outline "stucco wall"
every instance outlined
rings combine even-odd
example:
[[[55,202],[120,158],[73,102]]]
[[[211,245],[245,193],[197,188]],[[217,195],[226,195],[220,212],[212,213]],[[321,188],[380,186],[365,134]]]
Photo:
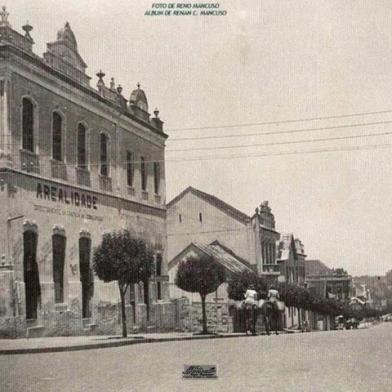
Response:
[[[250,263],[255,265],[255,242],[253,232],[249,226],[231,217],[212,205],[189,192],[175,204],[169,206],[167,213],[168,249],[168,259],[171,260],[183,250],[188,245],[192,242],[198,242],[207,244],[217,240]],[[199,218],[200,213],[202,214],[202,222]],[[181,223],[179,217],[181,214]]]

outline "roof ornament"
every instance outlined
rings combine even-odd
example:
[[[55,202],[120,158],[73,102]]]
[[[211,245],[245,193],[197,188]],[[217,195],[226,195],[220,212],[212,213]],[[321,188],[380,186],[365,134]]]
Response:
[[[117,87],[117,91],[120,96],[123,90],[123,87],[119,84]]]
[[[102,89],[105,85],[103,78],[105,75],[105,74],[101,69],[96,75],[99,79],[97,83],[97,85],[98,89]]]
[[[1,19],[0,26],[10,26],[10,25],[8,21],[9,12],[6,11],[6,6],[2,6],[2,12],[1,10],[0,15]]]
[[[155,118],[157,118],[158,120],[159,116],[159,112],[158,108],[155,108],[154,112],[153,112],[155,116]]]
[[[115,90],[115,81],[114,77],[112,77],[110,83],[110,88],[111,90]]]
[[[137,86],[137,88],[140,89],[141,85],[138,81]]]
[[[28,40],[33,41],[32,37],[31,37],[30,33],[33,29],[33,28],[29,23],[29,21],[28,20],[24,26],[22,26],[22,28],[25,32],[25,38],[30,39]]]

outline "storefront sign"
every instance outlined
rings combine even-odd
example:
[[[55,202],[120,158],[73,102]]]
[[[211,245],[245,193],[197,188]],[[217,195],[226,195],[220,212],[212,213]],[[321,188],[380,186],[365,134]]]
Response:
[[[37,182],[36,197],[45,200],[49,200],[55,202],[91,209],[97,209],[97,205],[98,201],[97,197],[83,192],[72,191],[59,187],[38,183]]]

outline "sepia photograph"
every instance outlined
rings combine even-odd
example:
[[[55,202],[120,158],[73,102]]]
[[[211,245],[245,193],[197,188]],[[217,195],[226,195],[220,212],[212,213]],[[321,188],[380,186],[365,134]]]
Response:
[[[224,0],[217,2],[158,2],[143,0],[4,0],[0,5],[0,392],[184,392],[188,391],[259,392],[345,392],[392,391],[392,257],[389,253],[392,236],[392,103],[392,2],[385,0],[295,0]]]

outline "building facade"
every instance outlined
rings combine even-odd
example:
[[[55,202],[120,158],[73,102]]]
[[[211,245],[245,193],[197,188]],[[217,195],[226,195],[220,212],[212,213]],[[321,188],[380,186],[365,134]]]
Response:
[[[152,277],[148,287],[133,286],[127,297],[127,315],[129,327],[146,328],[151,324],[160,329],[172,327],[171,306],[168,299],[164,151],[166,136],[157,109],[151,117],[146,96],[139,84],[132,92],[128,101],[123,95],[123,88],[112,79],[106,86],[102,70],[97,75],[97,88],[91,87],[86,65],[79,53],[76,39],[68,22],[57,34],[57,40],[47,44],[47,49],[42,58],[33,52],[32,26],[25,24],[23,35],[12,28],[8,20],[8,12],[2,10],[0,27],[0,202],[3,207],[0,213],[1,248],[0,283],[0,335],[7,336],[65,335],[89,333],[116,333],[120,327],[119,295],[116,283],[103,283],[94,275],[91,264],[94,247],[100,243],[103,232],[127,228],[136,236],[144,238],[154,249],[156,261],[156,275]]]
[[[262,203],[256,210],[253,216],[249,216],[220,199],[192,187],[189,187],[168,203],[167,215],[168,237],[168,257],[170,261],[192,242],[203,244],[209,244],[216,240],[247,262],[260,274],[266,273],[279,274],[279,267],[276,262],[276,249],[275,244],[280,235],[276,232],[274,217],[267,202]]]
[[[335,269],[327,267],[325,264],[318,260],[308,260],[305,262],[306,280],[306,284],[310,291],[324,298],[334,298],[342,300],[349,300],[352,295],[352,291],[353,287],[352,278],[348,273],[341,268],[337,268]]]
[[[200,298],[196,295],[192,295],[181,290],[175,285],[175,279],[178,262],[187,258],[191,253],[201,253],[212,254],[213,258],[225,266],[229,273],[233,274],[242,270],[253,271],[259,274],[277,278],[279,274],[279,266],[276,262],[276,248],[275,244],[280,235],[276,232],[274,217],[267,202],[262,203],[256,210],[253,216],[249,216],[218,198],[189,186],[168,204],[167,217],[170,297],[178,300],[182,298],[187,298],[187,306],[179,310],[176,314],[185,314],[179,318],[190,319],[190,314],[198,315]],[[207,309],[211,308],[209,323],[220,330],[230,329],[234,322],[234,330],[238,329],[235,313],[229,313],[230,303],[227,294],[227,286],[225,282],[218,290],[207,298]],[[192,328],[197,330],[197,326],[193,323]],[[180,326],[183,321],[179,320]],[[215,315],[219,314],[221,318]]]
[[[281,234],[280,240],[276,242],[277,250],[277,262],[280,267],[281,280],[283,284],[287,284],[300,286],[304,286],[305,280],[305,262],[306,256],[304,246],[300,240],[295,238],[291,232],[287,234]],[[286,307],[284,315],[283,324],[286,328],[291,328],[300,326],[302,321],[305,320],[306,316],[305,311],[296,309],[295,307]]]

